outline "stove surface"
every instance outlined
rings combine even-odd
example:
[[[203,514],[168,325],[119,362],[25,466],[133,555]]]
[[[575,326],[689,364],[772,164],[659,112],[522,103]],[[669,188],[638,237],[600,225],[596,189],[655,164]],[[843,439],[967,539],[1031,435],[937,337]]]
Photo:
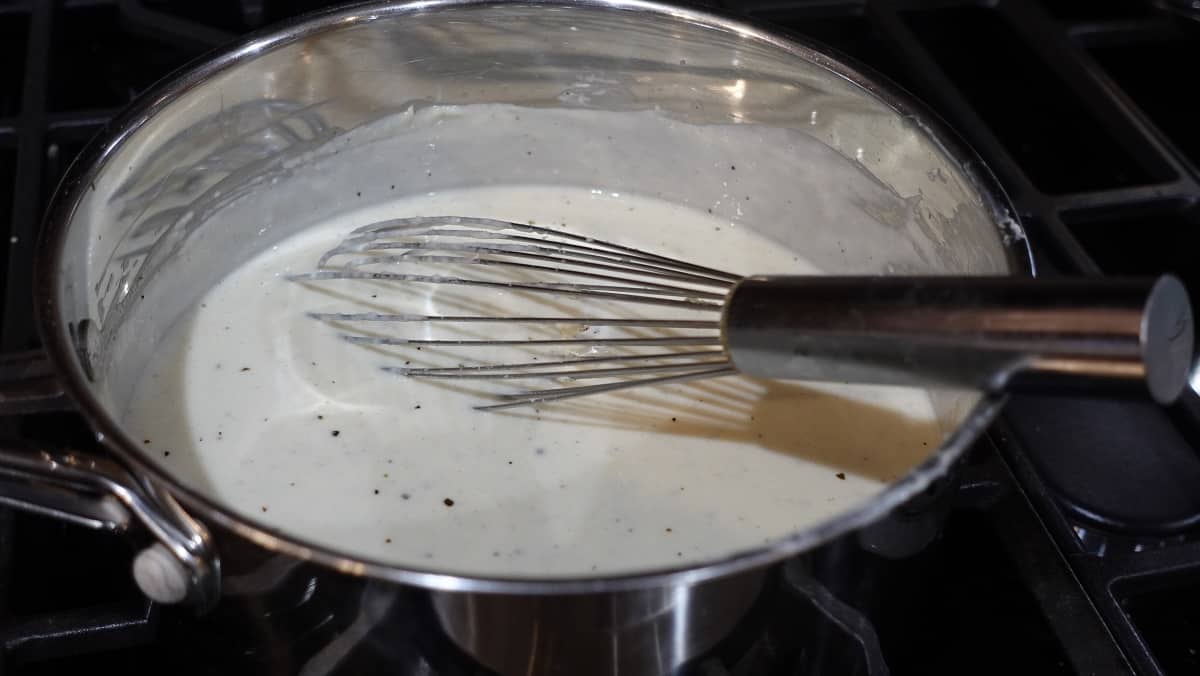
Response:
[[[1017,397],[956,473],[886,524],[833,542],[806,561],[780,567],[753,611],[728,640],[687,670],[704,676],[776,674],[1136,674],[1166,676],[1200,673],[1200,397],[1194,392],[1168,410],[1137,400]],[[715,0],[699,3],[823,43],[883,73],[930,105],[978,151],[1006,188],[1028,229],[1042,275],[1175,274],[1200,298],[1200,127],[1184,93],[1200,65],[1200,18],[1187,2],[1168,0],[915,1],[897,0]],[[402,590],[351,587],[336,577],[267,564],[226,586],[230,596],[208,617],[144,601],[128,576],[132,542],[0,508],[0,670],[18,674],[63,674],[105,668],[129,673],[486,674],[438,633],[430,608]],[[0,349],[11,351],[38,347],[30,295],[31,255],[42,212],[69,162],[117,110],[167,73],[250,30],[329,3],[276,0],[63,0],[52,2],[0,2],[0,233]],[[54,413],[0,419],[2,439],[22,446],[95,447],[78,415]]]

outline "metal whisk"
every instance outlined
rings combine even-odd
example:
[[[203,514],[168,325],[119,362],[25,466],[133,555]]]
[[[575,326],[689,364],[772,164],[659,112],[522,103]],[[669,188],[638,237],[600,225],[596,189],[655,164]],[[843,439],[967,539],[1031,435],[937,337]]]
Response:
[[[1039,391],[1143,382],[1156,401],[1173,402],[1186,383],[1192,355],[1192,317],[1186,291],[1176,278],[1059,280],[1006,277],[914,277],[742,276],[557,229],[478,218],[428,217],[389,220],[362,227],[319,259],[317,271],[292,276],[297,281],[362,280],[395,289],[452,288],[472,293],[450,297],[450,302],[475,307],[498,292],[556,307],[556,313],[508,315],[492,309],[462,314],[424,314],[368,311],[309,313],[316,319],[348,327],[343,338],[359,345],[429,347],[435,350],[469,348],[560,349],[559,358],[417,367],[384,365],[386,371],[410,377],[557,383],[551,387],[523,387],[477,409],[495,410],[647,386],[742,374],[767,378],[910,385],[950,385],[990,390],[1033,388]],[[430,327],[473,325],[511,332],[515,325],[540,333],[535,336],[429,337]],[[379,336],[361,328],[377,323],[420,326],[421,337]],[[575,327],[566,335],[548,335],[560,327]]]

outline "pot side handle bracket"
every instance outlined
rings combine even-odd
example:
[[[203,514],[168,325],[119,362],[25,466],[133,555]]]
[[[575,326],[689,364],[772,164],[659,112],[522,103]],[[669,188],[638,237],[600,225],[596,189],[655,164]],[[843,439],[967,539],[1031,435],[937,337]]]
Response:
[[[203,611],[212,608],[220,597],[220,563],[207,528],[187,514],[173,497],[140,480],[115,461],[85,453],[24,448],[8,445],[0,447],[0,504],[90,528],[122,534],[140,523],[157,541],[134,556],[132,574],[143,594],[160,603],[188,603]],[[0,356],[0,415],[26,414],[71,409],[69,401],[60,389],[43,353],[34,352]]]

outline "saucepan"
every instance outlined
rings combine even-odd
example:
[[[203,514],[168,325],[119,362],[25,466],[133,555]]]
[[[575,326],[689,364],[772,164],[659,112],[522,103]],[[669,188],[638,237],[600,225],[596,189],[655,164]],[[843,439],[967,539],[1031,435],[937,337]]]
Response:
[[[35,305],[44,351],[5,358],[0,409],[11,412],[69,405],[84,415],[105,455],[68,449],[8,449],[0,453],[0,502],[93,527],[147,531],[153,539],[133,560],[135,579],[150,598],[210,608],[222,596],[222,555],[241,545],[369,581],[427,592],[446,633],[481,662],[506,673],[658,673],[673,670],[726,634],[751,605],[772,565],[885,518],[945,474],[1003,405],[1003,397],[956,389],[932,394],[944,438],[918,465],[861,503],[801,531],[719,560],[619,575],[562,579],[520,579],[454,574],[379,561],[273,527],[172,474],[119,420],[148,353],[196,298],[248,258],[312,222],[351,207],[355,198],[334,165],[305,191],[287,190],[315,154],[325,158],[381,118],[432,105],[506,104],[531,108],[648,112],[693,125],[743,125],[798,130],[848,159],[909,209],[902,220],[887,204],[863,204],[875,226],[828,224],[805,245],[813,260],[837,260],[846,273],[1033,275],[1030,252],[1018,217],[986,168],[938,120],[892,85],[821,48],[715,14],[637,0],[525,1],[424,0],[410,3],[368,3],[316,14],[254,34],[155,86],[109,124],[75,162],[54,197],[37,249]],[[464,162],[419,188],[432,190],[506,181],[581,185],[687,200],[692,181],[689,172],[598,170],[586,155],[563,150],[550,164]],[[361,189],[368,196],[416,189],[404,172],[413,158],[396,157],[394,170]],[[776,199],[735,206],[781,223],[812,213],[787,206],[782,191]],[[471,145],[470,135],[439,140],[448,156]],[[769,174],[773,156],[745,158]],[[854,241],[886,242],[859,253]]]

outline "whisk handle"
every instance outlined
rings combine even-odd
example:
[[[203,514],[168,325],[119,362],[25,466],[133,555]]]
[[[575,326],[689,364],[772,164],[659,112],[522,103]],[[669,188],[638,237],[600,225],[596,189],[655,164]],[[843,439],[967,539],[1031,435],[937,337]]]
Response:
[[[722,319],[722,336],[733,364],[745,374],[771,378],[886,384],[963,386],[988,390],[1089,390],[1106,385],[1135,385],[1147,390],[1155,400],[1166,405],[1177,398],[1186,384],[1192,364],[1193,323],[1188,294],[1178,279],[1168,275],[1149,279],[1052,279],[1005,277],[807,277],[774,276],[744,278],[730,293]]]

